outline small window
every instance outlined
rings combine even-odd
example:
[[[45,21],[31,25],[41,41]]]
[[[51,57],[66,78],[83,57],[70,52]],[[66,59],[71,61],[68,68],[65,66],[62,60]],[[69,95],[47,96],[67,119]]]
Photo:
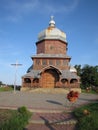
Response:
[[[67,65],[67,61],[65,60],[63,60],[63,64],[66,65]]]
[[[60,60],[56,60],[56,65],[60,65],[61,64]]]
[[[51,50],[55,47],[52,46],[50,46],[50,50]]]
[[[53,65],[53,60],[49,60],[49,65]]]
[[[47,61],[44,59],[43,58],[42,63],[43,65],[47,65]]]
[[[36,61],[36,65],[40,65],[40,60],[38,58]]]

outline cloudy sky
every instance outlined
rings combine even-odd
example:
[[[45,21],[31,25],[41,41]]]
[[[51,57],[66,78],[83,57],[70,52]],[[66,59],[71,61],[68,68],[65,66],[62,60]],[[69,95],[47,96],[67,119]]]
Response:
[[[17,74],[17,84],[21,84],[21,76],[25,74],[27,70],[31,65],[32,63],[31,56],[35,54],[36,54],[36,48],[35,43],[37,40],[38,33],[44,29],[47,28],[50,20],[50,16],[53,15],[56,23],[56,27],[62,30],[66,33],[67,37],[68,45],[68,55],[72,57],[72,59],[70,63],[72,65],[79,64],[83,65],[87,64],[92,65],[98,65],[98,0],[44,0],[0,0],[0,81],[7,84],[14,84],[15,72],[15,67],[14,67],[10,65],[17,62],[22,64],[22,66],[18,67]]]

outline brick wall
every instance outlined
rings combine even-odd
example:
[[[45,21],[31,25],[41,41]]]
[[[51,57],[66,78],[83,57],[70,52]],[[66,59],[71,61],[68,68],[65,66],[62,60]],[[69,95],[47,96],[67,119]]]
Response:
[[[37,48],[37,54],[41,53],[52,54],[66,54],[67,47],[67,43],[59,40],[45,40],[41,41],[37,43],[36,42]]]
[[[41,58],[36,58],[38,59],[34,58],[33,59],[34,63],[33,61],[33,69],[38,70],[39,70],[46,67],[50,65],[54,66],[59,69],[64,70],[68,70],[69,68],[69,60],[71,59],[63,59],[53,58],[55,59],[49,58],[43,58],[45,59]],[[62,60],[66,60],[66,64],[62,62],[64,61]],[[60,60],[59,61],[59,62],[56,61]],[[43,61],[44,61],[44,62],[43,63]],[[58,63],[59,63],[59,64],[58,65]]]

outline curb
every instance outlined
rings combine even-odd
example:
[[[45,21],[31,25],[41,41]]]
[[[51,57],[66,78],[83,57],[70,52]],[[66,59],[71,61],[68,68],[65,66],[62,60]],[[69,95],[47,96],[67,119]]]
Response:
[[[57,109],[59,110],[51,109],[47,109],[37,108],[33,109],[35,108],[28,108],[30,107],[26,108],[31,112],[38,113],[61,113],[65,111],[68,113],[72,112],[71,111],[70,109]],[[18,107],[16,106],[0,106],[0,109],[8,109],[17,110]]]
[[[49,110],[43,109],[30,109],[28,108],[29,111],[35,113],[64,113],[62,112],[71,113],[73,111],[69,109],[70,110],[65,109],[57,110],[47,109]]]
[[[70,125],[78,123],[77,122],[77,120],[75,119],[71,119],[69,120],[65,121],[67,120],[62,120],[48,121],[46,122],[43,120],[44,121],[40,120],[30,120],[29,123],[32,124],[49,124],[54,125],[52,124],[63,125]]]

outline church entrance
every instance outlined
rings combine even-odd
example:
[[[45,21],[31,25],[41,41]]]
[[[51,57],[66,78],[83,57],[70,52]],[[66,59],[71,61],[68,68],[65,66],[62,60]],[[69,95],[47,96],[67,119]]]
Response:
[[[41,79],[42,87],[45,88],[54,88],[56,86],[56,82],[59,81],[59,75],[56,71],[55,69],[48,69],[44,71],[41,75]]]

